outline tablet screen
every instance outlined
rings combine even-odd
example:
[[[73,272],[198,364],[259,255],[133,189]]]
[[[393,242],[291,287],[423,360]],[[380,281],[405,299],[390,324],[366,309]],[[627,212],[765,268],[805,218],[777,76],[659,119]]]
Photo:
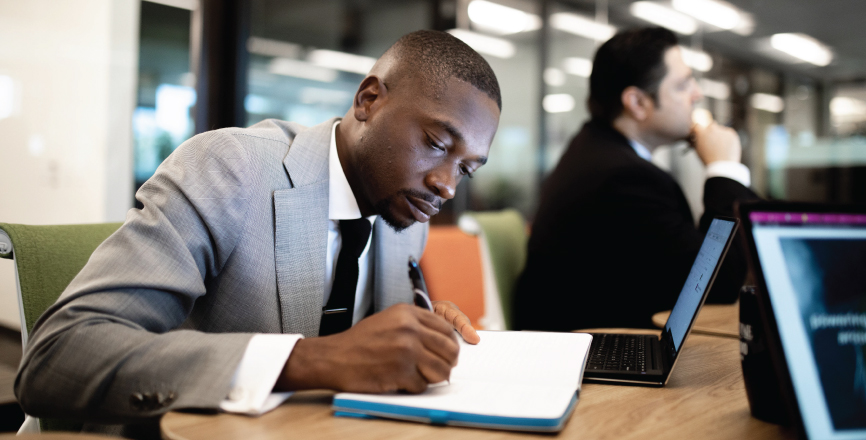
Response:
[[[808,437],[814,439],[866,438],[866,215],[789,212],[751,212],[750,217],[753,236],[795,393]]]

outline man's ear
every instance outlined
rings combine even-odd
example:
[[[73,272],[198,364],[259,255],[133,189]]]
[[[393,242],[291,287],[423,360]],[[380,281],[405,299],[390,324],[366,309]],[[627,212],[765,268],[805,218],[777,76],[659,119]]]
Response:
[[[370,117],[382,104],[386,100],[388,92],[386,85],[382,79],[376,76],[372,75],[367,77],[362,81],[354,98],[353,104],[354,116],[357,121],[367,121]]]
[[[634,119],[641,122],[645,120],[649,115],[654,105],[652,98],[639,88],[634,86],[629,86],[622,91],[621,98],[624,112]]]

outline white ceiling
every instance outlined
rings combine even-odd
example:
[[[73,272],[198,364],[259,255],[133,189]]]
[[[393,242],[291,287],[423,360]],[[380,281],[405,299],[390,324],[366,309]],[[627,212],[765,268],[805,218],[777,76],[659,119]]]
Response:
[[[863,21],[866,16],[866,1],[860,0],[726,0],[754,16],[755,30],[749,37],[726,31],[705,32],[702,37],[703,47],[745,62],[803,75],[819,80],[857,80],[866,79],[866,26]],[[834,49],[835,60],[827,67],[818,67],[803,63],[794,64],[787,62],[785,56],[769,48],[768,40],[771,35],[785,32],[806,33]],[[610,20],[615,23],[627,23],[633,25],[650,25],[630,15],[628,8],[633,0],[608,0]],[[587,11],[594,11],[597,0],[563,0]],[[690,45],[690,37],[682,37],[680,41]],[[670,2],[658,1],[664,4]]]

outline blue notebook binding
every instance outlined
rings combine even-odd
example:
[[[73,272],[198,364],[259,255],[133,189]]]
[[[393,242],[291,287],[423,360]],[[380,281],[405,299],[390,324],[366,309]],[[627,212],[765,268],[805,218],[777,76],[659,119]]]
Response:
[[[349,399],[335,399],[333,403],[334,416],[367,419],[378,419],[382,418],[406,420],[437,425],[446,425],[520,431],[555,432],[561,431],[579,401],[579,389],[574,395],[565,412],[559,418],[528,418],[495,416],[427,409],[395,405],[357,401]]]

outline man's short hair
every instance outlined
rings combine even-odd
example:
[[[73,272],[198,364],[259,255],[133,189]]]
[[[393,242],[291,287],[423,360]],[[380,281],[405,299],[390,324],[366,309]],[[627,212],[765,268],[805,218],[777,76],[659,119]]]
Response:
[[[594,119],[611,122],[623,112],[621,97],[623,90],[632,85],[644,91],[655,101],[660,83],[668,71],[663,58],[667,50],[678,45],[678,40],[675,34],[669,30],[659,27],[650,27],[627,30],[619,33],[606,42],[597,50],[590,79],[590,94],[588,100],[589,111]]]
[[[455,78],[470,84],[493,99],[501,111],[501,96],[498,81],[492,69],[483,57],[461,40],[445,32],[428,30],[420,30],[401,37],[383,56],[390,56],[398,63],[411,71],[410,77],[419,76],[422,81],[433,86],[435,91],[443,87],[448,79]]]

